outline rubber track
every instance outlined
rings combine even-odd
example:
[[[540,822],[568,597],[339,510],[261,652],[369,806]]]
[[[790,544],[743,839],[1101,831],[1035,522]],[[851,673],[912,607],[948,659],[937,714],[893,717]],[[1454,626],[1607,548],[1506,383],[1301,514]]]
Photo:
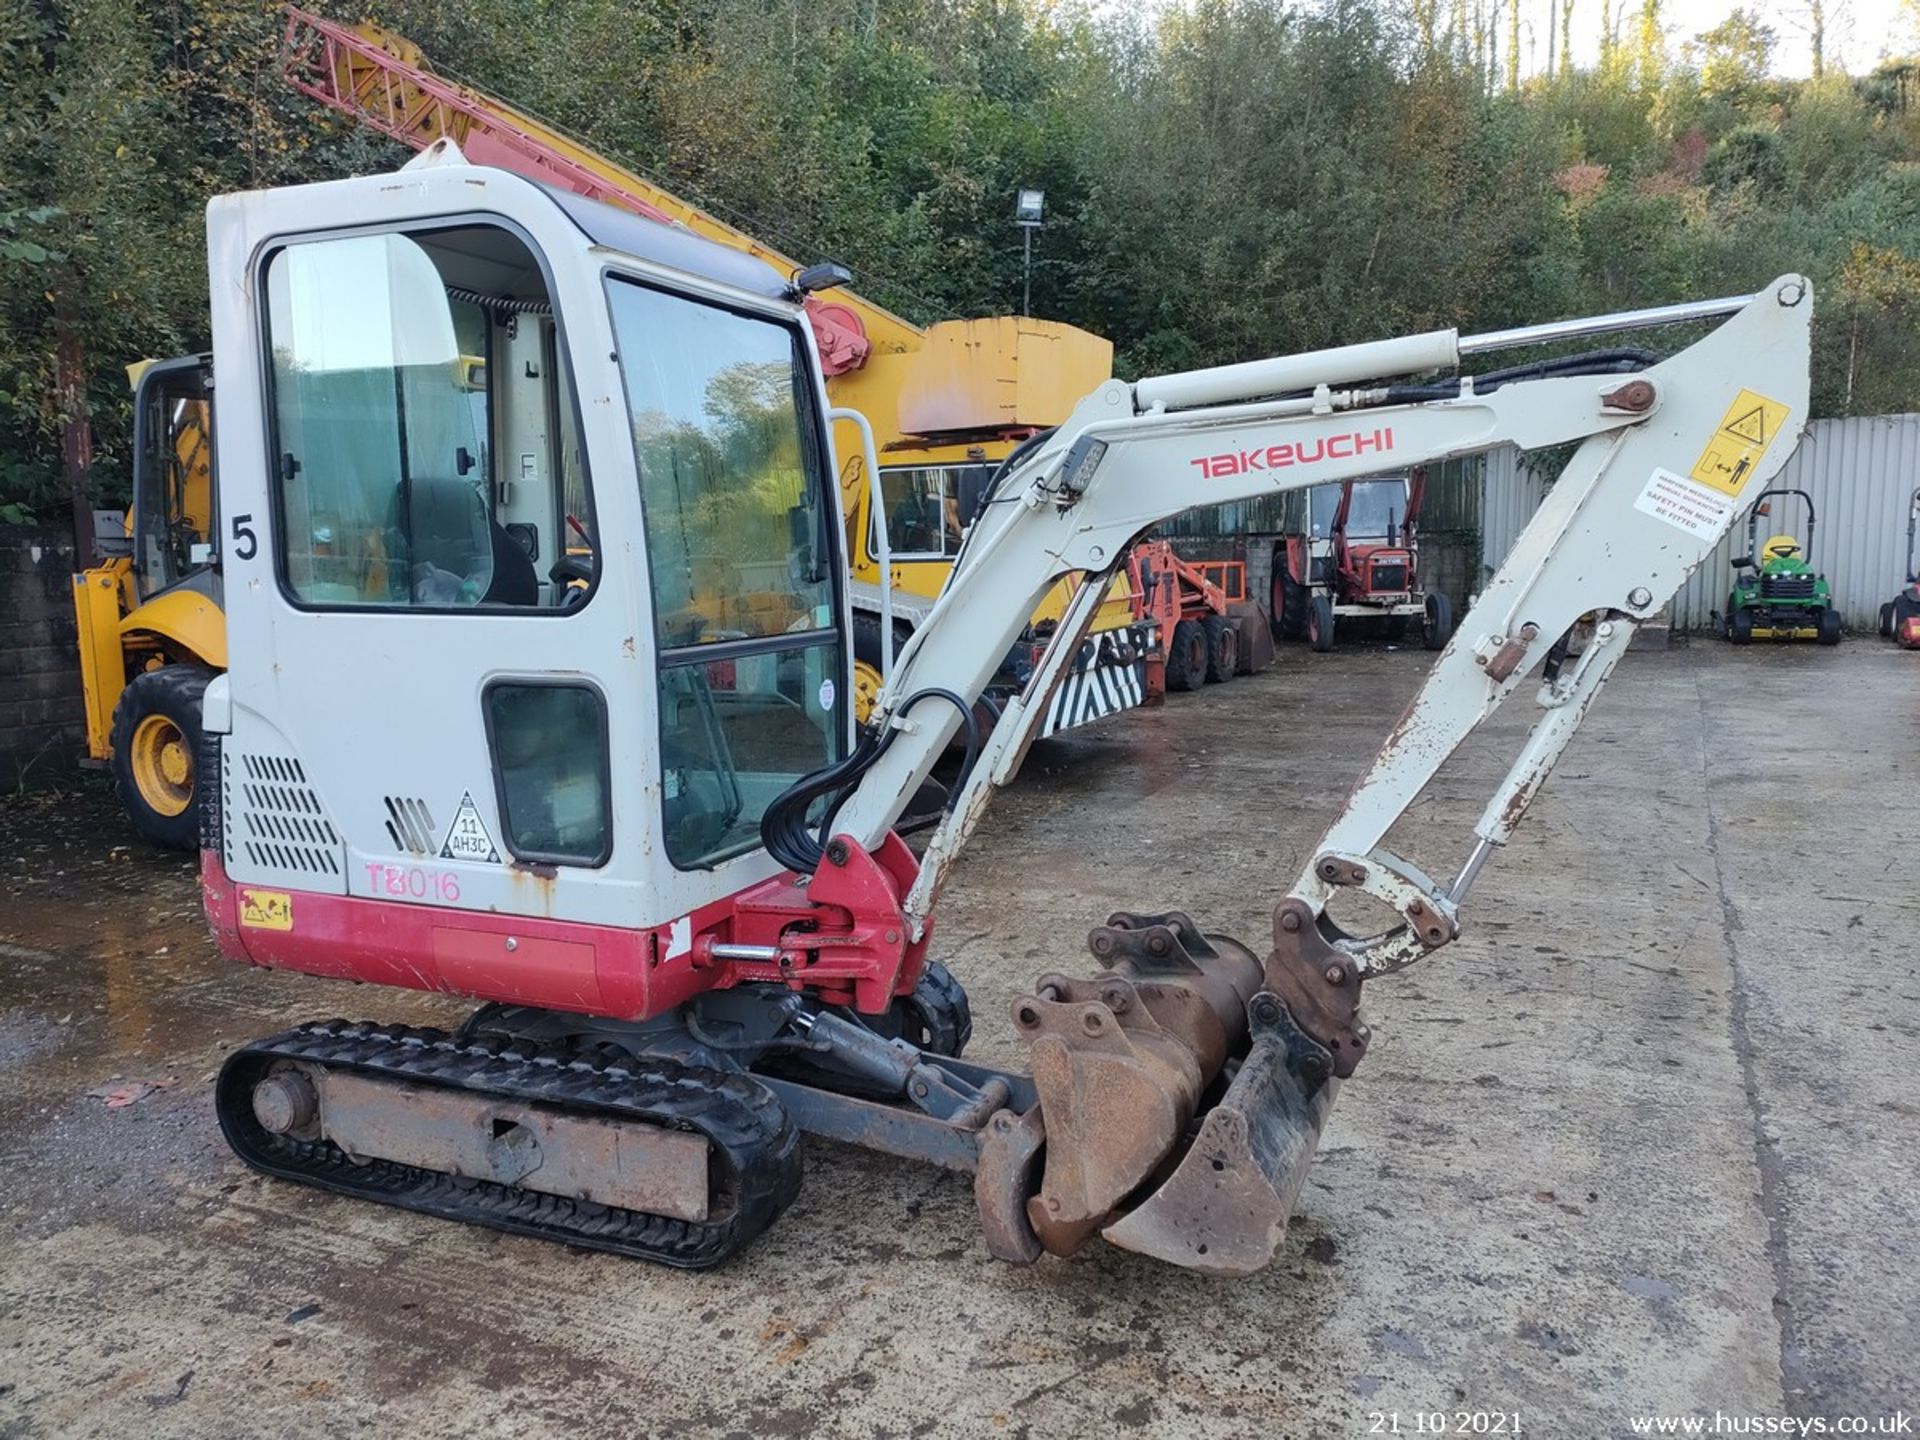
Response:
[[[334,1021],[311,1023],[244,1047],[226,1060],[217,1083],[216,1108],[224,1134],[242,1160],[264,1173],[424,1213],[688,1269],[710,1268],[739,1252],[770,1225],[799,1192],[802,1174],[797,1129],[774,1094],[748,1076],[693,1067],[658,1058],[611,1062],[494,1036],[461,1041],[439,1030]],[[334,1145],[273,1135],[258,1124],[252,1109],[252,1087],[280,1059],[384,1079],[444,1087],[700,1133],[712,1144],[713,1221],[692,1222],[379,1160],[355,1163]]]

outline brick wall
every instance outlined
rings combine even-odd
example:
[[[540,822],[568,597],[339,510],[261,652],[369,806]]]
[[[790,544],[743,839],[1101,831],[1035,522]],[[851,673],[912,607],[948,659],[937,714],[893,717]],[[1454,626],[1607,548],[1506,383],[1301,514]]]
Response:
[[[72,595],[73,554],[71,536],[51,527],[0,526],[0,785],[9,788],[73,768],[85,748],[85,724]]]

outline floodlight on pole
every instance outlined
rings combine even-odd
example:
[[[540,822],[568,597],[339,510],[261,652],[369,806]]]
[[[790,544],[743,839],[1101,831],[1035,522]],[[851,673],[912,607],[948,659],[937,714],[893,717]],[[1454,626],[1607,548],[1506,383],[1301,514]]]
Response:
[[[1035,188],[1022,187],[1017,193],[1015,223],[1023,230],[1023,316],[1031,313],[1031,243],[1034,230],[1043,226],[1045,191]]]

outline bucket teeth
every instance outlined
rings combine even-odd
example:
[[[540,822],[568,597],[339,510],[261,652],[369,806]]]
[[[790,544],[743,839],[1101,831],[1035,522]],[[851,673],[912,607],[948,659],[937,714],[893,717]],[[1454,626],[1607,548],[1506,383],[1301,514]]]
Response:
[[[1214,1274],[1241,1275],[1257,1272],[1272,1260],[1312,1160],[1339,1084],[1338,1079],[1309,1080],[1302,1070],[1327,1075],[1326,1063],[1302,1048],[1313,1044],[1302,1036],[1290,1044],[1284,1011],[1279,1026],[1258,1032],[1250,1052],[1221,1101],[1207,1112],[1196,1136],[1174,1173],[1140,1204],[1101,1231],[1116,1245],[1184,1267]]]

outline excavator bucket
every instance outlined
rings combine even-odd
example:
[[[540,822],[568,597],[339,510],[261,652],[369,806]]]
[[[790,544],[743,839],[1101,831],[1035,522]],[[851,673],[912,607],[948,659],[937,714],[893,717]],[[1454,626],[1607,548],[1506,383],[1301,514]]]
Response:
[[[1202,934],[1186,915],[1114,915],[1090,936],[1090,949],[1108,968],[1089,980],[1049,974],[1011,1008],[1015,1026],[1029,1042],[1032,1076],[1044,1125],[1044,1166],[1038,1188],[1025,1205],[1032,1242],[1010,1259],[1072,1253],[1097,1232],[1115,1244],[1185,1267],[1220,1274],[1246,1274],[1265,1267],[1281,1240],[1343,1073],[1350,1073],[1365,1043],[1357,1017],[1358,981],[1341,958],[1316,957],[1300,933],[1306,914],[1287,903],[1276,916],[1276,952],[1264,965],[1245,946],[1224,936]],[[1320,965],[1316,994],[1299,979],[1302,962]],[[1331,1045],[1314,1039],[1295,1016],[1330,1036]],[[1004,1205],[991,1229],[1007,1230]]]
[[[1339,1086],[1312,1044],[1281,1012],[1269,1027],[1255,1021],[1253,1045],[1221,1099],[1209,1109],[1175,1169],[1146,1199],[1104,1227],[1102,1236],[1121,1247],[1206,1273],[1237,1275],[1255,1273],[1270,1263],[1282,1239]]]

